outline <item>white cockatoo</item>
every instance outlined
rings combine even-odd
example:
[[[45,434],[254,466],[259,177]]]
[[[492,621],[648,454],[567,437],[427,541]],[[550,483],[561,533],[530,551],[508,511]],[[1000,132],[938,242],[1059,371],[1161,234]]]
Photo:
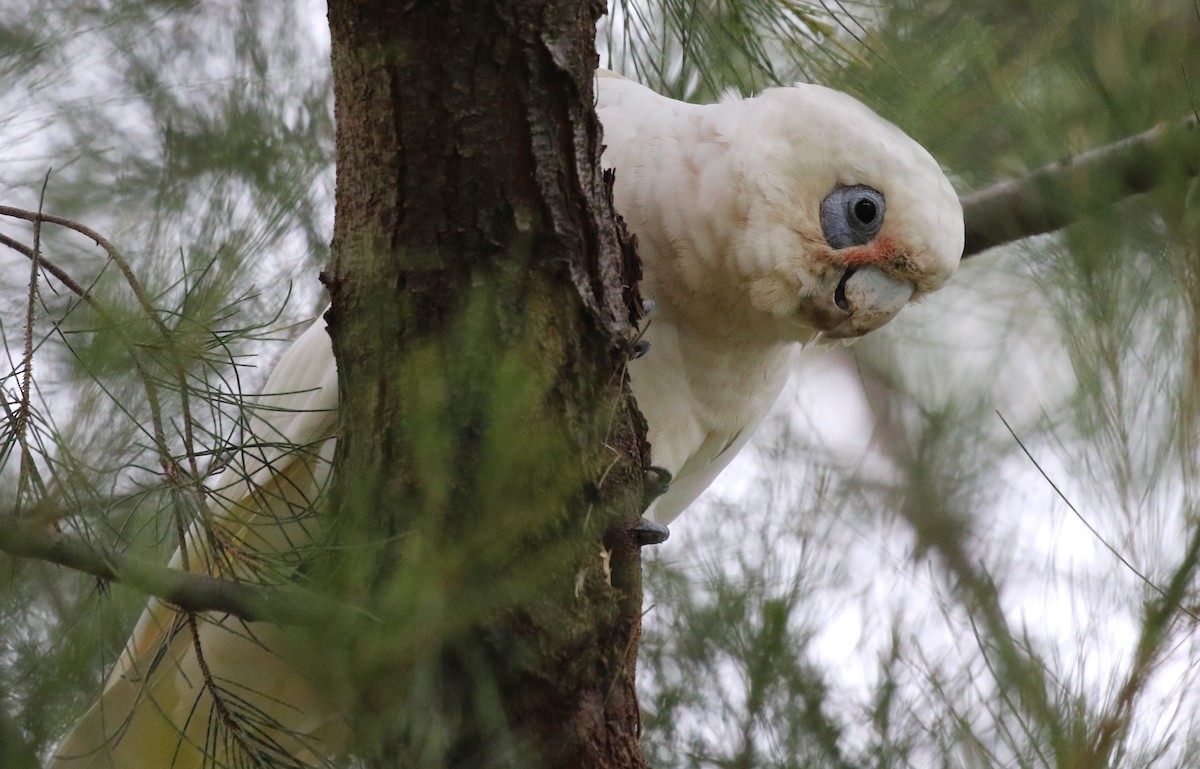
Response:
[[[793,347],[823,339],[852,339],[884,325],[908,303],[943,286],[956,269],[963,250],[964,228],[961,205],[951,184],[924,148],[850,95],[812,84],[770,89],[754,98],[698,106],[670,99],[612,73],[598,77],[598,111],[607,145],[602,164],[615,169],[614,205],[636,237],[644,272],[641,292],[656,305],[643,329],[650,353],[630,366],[633,391],[648,423],[653,464],[668,471],[674,480],[646,513],[655,522],[666,525],[703,492],[745,444],[775,402],[787,381]]]
[[[648,422],[653,463],[671,474],[670,486],[646,511],[656,524],[668,524],[702,492],[746,443],[786,383],[793,348],[824,339],[851,339],[880,327],[909,303],[947,283],[960,258],[964,235],[962,211],[953,188],[928,151],[849,95],[815,85],[771,89],[754,98],[700,106],[672,100],[609,72],[597,77],[598,109],[605,136],[604,166],[615,169],[615,205],[636,237],[645,272],[641,292],[655,304],[642,329],[650,351],[630,364],[633,390]],[[348,731],[343,718],[290,654],[286,628],[201,614],[192,619],[152,600],[100,698],[58,749],[54,769],[114,769],[251,765],[255,753],[300,766],[319,765],[342,748]],[[336,423],[336,368],[324,322],[319,319],[286,351],[266,385],[250,429],[256,439],[239,453],[236,465],[208,483],[225,552],[246,552],[216,564],[207,537],[194,536],[187,567],[227,575],[304,547],[317,523],[311,508],[328,477]],[[218,691],[206,689],[202,666]]]

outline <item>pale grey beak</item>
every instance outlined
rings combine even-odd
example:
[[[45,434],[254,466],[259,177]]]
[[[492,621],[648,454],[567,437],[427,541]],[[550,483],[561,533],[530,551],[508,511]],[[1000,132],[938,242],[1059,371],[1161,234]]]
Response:
[[[814,316],[826,339],[841,339],[857,337],[881,327],[893,318],[910,300],[915,290],[914,284],[890,277],[876,266],[846,269],[832,295],[824,297],[814,302]]]

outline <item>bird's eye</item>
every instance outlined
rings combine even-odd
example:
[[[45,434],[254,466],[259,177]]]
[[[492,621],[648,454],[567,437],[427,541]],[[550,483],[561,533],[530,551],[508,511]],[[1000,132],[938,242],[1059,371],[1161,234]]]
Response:
[[[853,205],[852,211],[860,224],[864,226],[869,226],[874,220],[876,216],[876,207],[873,201],[869,198],[865,196],[858,199]]]
[[[823,233],[827,242],[835,249],[867,244],[881,229],[886,209],[885,199],[882,193],[866,185],[838,186],[821,202],[820,216]]]

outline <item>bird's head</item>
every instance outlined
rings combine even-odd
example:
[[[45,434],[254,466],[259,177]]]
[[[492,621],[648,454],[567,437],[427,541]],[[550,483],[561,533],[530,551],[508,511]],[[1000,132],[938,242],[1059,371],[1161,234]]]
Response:
[[[943,286],[957,267],[964,245],[963,213],[957,195],[934,159],[924,148],[851,96],[813,84],[767,90],[727,131],[730,157],[740,189],[735,199],[739,225],[730,245],[738,282],[743,286],[755,311],[770,320],[782,337],[805,340],[819,334],[832,339],[852,339],[884,325],[908,303]]]

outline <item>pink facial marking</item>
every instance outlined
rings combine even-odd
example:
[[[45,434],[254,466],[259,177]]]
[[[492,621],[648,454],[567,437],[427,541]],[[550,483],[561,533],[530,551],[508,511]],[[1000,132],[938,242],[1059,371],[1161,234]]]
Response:
[[[839,260],[847,266],[861,266],[885,263],[897,257],[902,252],[891,239],[881,235],[868,244],[847,249],[838,252]]]

